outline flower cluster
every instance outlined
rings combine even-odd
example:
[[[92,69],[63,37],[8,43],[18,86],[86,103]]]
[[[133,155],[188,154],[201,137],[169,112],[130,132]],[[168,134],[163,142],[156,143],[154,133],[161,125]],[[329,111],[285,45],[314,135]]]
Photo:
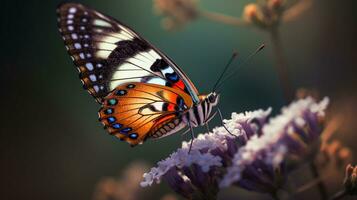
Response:
[[[259,192],[274,193],[281,187],[284,182],[284,173],[294,167],[289,164],[298,161],[304,161],[318,149],[315,147],[322,129],[320,123],[329,100],[326,98],[318,104],[311,98],[306,98],[293,103],[288,107],[282,108],[282,114],[270,119],[269,123],[265,124],[262,129],[262,134],[259,138],[258,134],[248,140],[247,144],[239,149],[232,160],[232,164],[228,169],[226,174],[220,184],[222,188],[235,184],[247,189]]]
[[[311,5],[311,0],[307,0],[297,1],[293,2],[285,0],[266,0],[262,1],[258,1],[258,3],[251,3],[246,5],[243,12],[243,19],[247,22],[255,25],[259,27],[264,29],[268,29],[276,26],[282,21],[290,21],[296,18],[304,11],[308,9]]]
[[[163,21],[162,19],[163,27],[168,30],[172,30],[178,27],[180,27],[193,20],[197,17],[198,13],[197,6],[198,1],[196,0],[154,0],[154,7],[157,13],[164,16],[164,17]]]
[[[232,119],[226,121],[227,128],[239,137],[229,134],[224,127],[214,128],[212,133],[200,134],[193,142],[191,152],[188,154],[190,142],[183,142],[182,147],[172,154],[166,159],[157,163],[158,167],[152,168],[150,172],[144,174],[144,181],[140,184],[143,186],[151,186],[154,182],[158,183],[163,179],[177,192],[187,198],[191,198],[195,196],[200,196],[204,199],[209,199],[215,196],[218,191],[218,185],[220,180],[224,174],[224,170],[230,163],[239,146],[244,145],[249,138],[258,130],[259,122],[264,123],[270,112],[270,108],[266,111],[260,110],[243,114],[232,113]]]
[[[274,194],[284,183],[290,161],[301,161],[312,155],[314,150],[314,145],[318,141],[322,128],[321,124],[328,101],[327,97],[318,104],[311,98],[307,98],[298,101],[282,109],[282,114],[268,120],[272,109],[252,111],[241,114],[233,113],[231,120],[224,120],[226,127],[218,127],[209,133],[201,134],[193,140],[191,152],[188,154],[190,142],[183,142],[182,147],[172,154],[166,159],[157,163],[157,167],[152,168],[150,172],[144,174],[144,179],[141,184],[145,187],[164,180],[169,184],[171,188],[186,198],[190,199],[197,197],[204,199],[214,199],[220,187],[235,185],[246,189],[264,193]]]

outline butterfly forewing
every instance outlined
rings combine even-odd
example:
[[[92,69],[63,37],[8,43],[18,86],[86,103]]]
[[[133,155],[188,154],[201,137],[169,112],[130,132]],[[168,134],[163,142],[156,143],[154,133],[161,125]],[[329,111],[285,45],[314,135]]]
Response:
[[[80,4],[68,3],[58,6],[59,28],[62,35],[69,53],[80,72],[80,77],[84,86],[99,102],[119,85],[130,82],[138,82],[156,84],[170,87],[182,90],[190,95],[193,99],[197,99],[198,93],[196,89],[191,82],[181,70],[168,58],[136,33],[126,26],[112,18]]]

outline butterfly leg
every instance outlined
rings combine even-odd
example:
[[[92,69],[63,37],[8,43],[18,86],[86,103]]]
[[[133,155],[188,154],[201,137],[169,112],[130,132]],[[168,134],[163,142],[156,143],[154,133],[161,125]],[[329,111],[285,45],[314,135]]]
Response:
[[[193,142],[193,141],[195,138],[193,127],[191,125],[190,120],[189,123],[188,121],[189,127],[191,131],[191,140],[190,147],[188,153],[190,154],[192,148]]]
[[[190,131],[190,128],[188,128],[188,129],[184,131],[181,135],[182,136],[186,134],[186,133]]]
[[[205,124],[207,131],[208,134],[210,132],[210,128],[208,122],[205,123]]]
[[[217,106],[217,110],[220,118],[221,125],[225,128],[227,132],[233,136],[237,137],[238,136],[234,134],[229,131],[223,122],[223,119],[222,114],[219,108]]]
[[[217,112],[217,110],[209,119],[208,118],[206,122],[205,120],[205,124],[207,131],[208,134],[210,132],[210,128],[208,123],[216,116]]]

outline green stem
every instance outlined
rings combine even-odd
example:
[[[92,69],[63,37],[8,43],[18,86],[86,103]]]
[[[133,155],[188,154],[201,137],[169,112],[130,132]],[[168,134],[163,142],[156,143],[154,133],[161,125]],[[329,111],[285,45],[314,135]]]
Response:
[[[287,63],[284,56],[282,44],[277,24],[270,29],[270,34],[274,56],[275,56],[276,63],[275,68],[277,72],[281,87],[282,87],[284,96],[286,101],[290,101],[294,98],[294,94],[292,86],[290,80],[288,70]]]
[[[318,189],[322,200],[326,200],[328,199],[327,190],[324,183],[320,180],[317,184]],[[314,178],[319,179],[320,179],[320,176],[318,170],[316,166],[312,161],[310,164],[310,169]]]

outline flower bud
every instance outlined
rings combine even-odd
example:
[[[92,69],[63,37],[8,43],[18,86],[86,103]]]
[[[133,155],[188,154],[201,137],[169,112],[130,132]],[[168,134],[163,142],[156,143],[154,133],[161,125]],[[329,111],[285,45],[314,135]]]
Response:
[[[169,30],[173,30],[177,28],[182,27],[191,21],[192,21],[197,18],[198,14],[198,7],[197,9],[198,0],[154,0],[154,8],[157,14],[161,15],[165,18],[162,24],[164,28]]]
[[[257,4],[251,3],[252,4],[247,4],[244,9],[243,14],[244,19],[245,19],[250,22],[255,21],[253,20],[257,19],[258,8]]]
[[[352,195],[357,195],[357,166],[352,166],[350,163],[346,168],[344,184],[347,194]]]
[[[264,16],[261,8],[260,5],[253,3],[246,5],[243,12],[243,19],[248,22],[253,24],[261,28],[266,28],[268,25]]]
[[[282,0],[269,0],[267,3],[268,7],[272,10],[276,11],[281,9],[283,6],[284,1]]]

